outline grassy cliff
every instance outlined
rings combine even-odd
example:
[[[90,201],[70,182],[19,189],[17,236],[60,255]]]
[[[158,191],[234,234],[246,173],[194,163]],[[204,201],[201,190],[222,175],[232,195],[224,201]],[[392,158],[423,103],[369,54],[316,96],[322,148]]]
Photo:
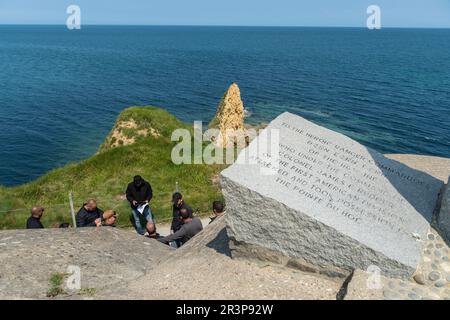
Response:
[[[0,187],[0,229],[23,228],[29,215],[29,208],[37,203],[47,208],[42,221],[48,227],[71,221],[68,203],[68,193],[72,190],[75,204],[75,212],[79,209],[85,200],[92,197],[97,199],[101,209],[115,209],[119,214],[118,226],[131,226],[129,205],[124,198],[126,187],[135,175],[140,174],[151,183],[154,190],[154,198],[151,205],[158,220],[162,222],[171,217],[171,207],[170,200],[177,181],[188,203],[195,209],[199,209],[201,213],[207,213],[210,209],[211,201],[222,198],[219,186],[213,182],[219,171],[224,168],[219,166],[201,165],[175,165],[171,160],[171,151],[176,142],[171,142],[171,135],[174,129],[184,128],[192,132],[192,128],[164,110],[152,107],[132,107],[122,112],[115,125],[96,155],[79,163],[70,164],[50,172],[33,182],[21,186],[10,188]]]

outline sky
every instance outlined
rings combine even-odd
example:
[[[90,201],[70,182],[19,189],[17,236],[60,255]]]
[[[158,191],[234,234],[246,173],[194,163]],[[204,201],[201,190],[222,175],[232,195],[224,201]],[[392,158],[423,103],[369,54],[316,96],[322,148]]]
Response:
[[[366,27],[367,16],[366,10],[369,5],[378,5],[381,9],[381,15],[382,27],[446,28],[450,28],[450,0],[297,0],[69,0],[0,0],[0,24],[65,24],[67,17],[66,8],[73,3],[81,8],[81,24],[145,25],[224,25],[247,26],[317,26]]]

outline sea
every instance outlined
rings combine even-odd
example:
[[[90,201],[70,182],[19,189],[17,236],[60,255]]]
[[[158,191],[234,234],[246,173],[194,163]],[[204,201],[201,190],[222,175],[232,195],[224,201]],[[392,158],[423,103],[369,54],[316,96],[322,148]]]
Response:
[[[0,25],[0,185],[13,186],[27,183],[55,168],[87,158],[95,153],[111,129],[119,113],[127,107],[150,105],[164,108],[186,122],[201,120],[207,122],[213,117],[221,97],[231,83],[236,82],[240,87],[245,106],[251,116],[246,119],[251,123],[268,122],[281,113],[290,111],[318,124],[345,134],[367,146],[383,153],[405,153],[450,157],[450,29],[390,29],[372,30],[357,28],[207,27],[159,26],[82,26],[81,30],[69,30],[64,26]]]

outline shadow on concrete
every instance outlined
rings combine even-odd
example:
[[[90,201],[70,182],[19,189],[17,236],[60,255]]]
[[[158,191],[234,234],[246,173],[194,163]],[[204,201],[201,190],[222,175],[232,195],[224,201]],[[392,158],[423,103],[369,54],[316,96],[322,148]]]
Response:
[[[217,252],[221,254],[223,254],[231,258],[231,251],[229,245],[229,238],[227,232],[226,227],[223,227],[218,233],[216,237],[207,244],[207,247],[213,249]]]
[[[433,216],[437,211],[439,203],[439,195],[443,192],[444,182],[424,172],[412,168],[400,162],[387,158],[381,154],[369,148],[366,148],[377,166],[383,173],[385,177],[401,196],[419,213],[430,223],[433,221]],[[400,176],[400,172],[406,173],[410,180]],[[417,188],[408,187],[412,184],[416,184]]]

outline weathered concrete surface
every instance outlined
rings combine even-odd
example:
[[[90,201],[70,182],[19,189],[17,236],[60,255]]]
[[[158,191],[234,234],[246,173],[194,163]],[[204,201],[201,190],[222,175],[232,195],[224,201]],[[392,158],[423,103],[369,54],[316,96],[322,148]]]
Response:
[[[450,242],[450,183],[448,183],[445,189],[444,189],[441,201],[441,206],[440,211],[438,215],[437,222],[438,227],[442,234],[445,239]]]
[[[354,274],[348,285],[345,299],[350,300],[428,300],[430,299],[435,300],[450,299],[450,251],[446,243],[439,235],[437,231],[432,229],[428,235],[425,243],[421,261],[418,269],[413,278],[408,280],[384,277],[378,275],[375,269],[371,269],[369,272],[358,270]]]
[[[335,299],[344,282],[342,278],[329,278],[315,269],[310,269],[300,264],[300,269],[294,259],[285,260],[290,267],[284,267],[276,263],[235,260],[230,258],[229,239],[223,218],[210,225],[181,249],[173,250],[152,240],[137,236],[134,230],[101,229],[26,231],[28,230],[0,232],[0,242],[8,245],[1,245],[0,264],[0,299],[46,298],[50,277],[53,272],[65,273],[68,264],[79,265],[82,272],[82,289],[96,289],[91,294],[65,289],[66,294],[58,295],[56,299],[229,299]],[[367,278],[354,276],[348,287],[347,299],[413,299],[421,298],[440,299],[450,297],[449,282],[441,283],[450,277],[449,249],[435,231],[427,236],[424,255],[418,272],[424,275],[424,286],[410,281],[383,277],[382,287],[378,290],[367,290]],[[33,256],[25,256],[34,250],[38,253]],[[435,278],[436,271],[440,277]],[[84,248],[78,253],[79,247]]]
[[[425,239],[443,182],[423,172],[415,170],[395,161],[391,160],[345,136],[314,124],[293,114],[284,113],[272,122],[265,131],[279,130],[280,162],[276,157],[258,154],[257,149],[262,145],[268,145],[266,136],[262,134],[241,154],[235,164],[222,172],[222,186],[228,209],[228,232],[235,244],[246,244],[260,246],[272,251],[280,252],[290,257],[299,258],[318,266],[335,266],[350,270],[357,268],[364,269],[370,265],[379,265],[385,274],[406,277],[411,276],[418,266],[423,243],[417,240]],[[275,173],[267,174],[271,170]]]
[[[384,300],[382,288],[383,283],[379,284],[381,285],[376,287],[370,277],[374,275],[358,269],[354,271],[351,280],[348,285],[346,294],[344,298],[346,300]],[[380,277],[379,280],[381,281],[385,281],[386,277]]]
[[[142,276],[156,266],[160,260],[166,258],[172,250],[168,247],[144,237],[140,237],[129,231],[106,227],[100,228],[31,230],[0,231],[0,299],[44,299],[50,286],[49,279],[53,273],[66,273],[69,266],[79,266],[81,273],[81,288],[97,291],[104,287],[124,283]],[[63,289],[70,295],[79,295],[78,290],[68,290],[64,282]],[[84,298],[81,294],[78,298]]]
[[[224,217],[205,227],[202,232],[180,249],[174,252],[156,268],[143,277],[120,288],[112,288],[111,291],[106,290],[101,293],[100,299],[116,298],[139,299],[223,299],[227,300],[240,299],[334,299],[342,284],[342,281],[337,281],[282,267],[268,263],[261,265],[231,259],[228,246],[229,241],[226,231]]]
[[[448,178],[450,174],[450,159],[448,158],[418,155],[404,154],[388,154],[384,156],[389,158],[400,162],[412,168],[425,172],[446,183],[448,182]]]

